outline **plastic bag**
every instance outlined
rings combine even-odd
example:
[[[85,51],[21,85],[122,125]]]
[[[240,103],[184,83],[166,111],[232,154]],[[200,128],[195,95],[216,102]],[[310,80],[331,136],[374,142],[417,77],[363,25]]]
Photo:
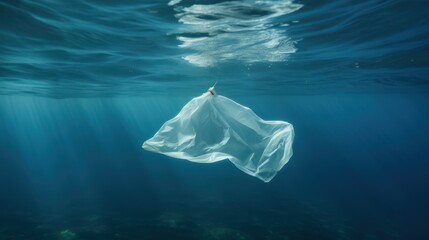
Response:
[[[252,110],[233,101],[223,96],[216,95],[213,86],[209,91],[193,99],[184,106],[177,116],[166,122],[152,138],[142,144],[144,149],[172,157],[200,163],[211,163],[228,159],[237,167],[247,174],[257,177],[265,182],[269,182],[276,174],[289,160],[293,154],[292,145],[294,138],[294,130],[292,125],[283,121],[265,121],[257,116]]]

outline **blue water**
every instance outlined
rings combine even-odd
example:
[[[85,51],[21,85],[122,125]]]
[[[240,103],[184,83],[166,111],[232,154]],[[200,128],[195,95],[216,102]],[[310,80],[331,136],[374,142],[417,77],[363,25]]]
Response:
[[[366,239],[429,239],[427,220],[429,216],[429,138],[429,2],[413,0],[333,1],[259,1],[253,0],[231,1],[98,1],[94,0],[64,1],[6,1],[0,3],[0,239],[46,239],[69,240],[104,239],[275,239]],[[253,109],[261,117],[268,120],[282,120],[292,123],[295,129],[294,156],[269,184],[242,173],[227,161],[210,164],[197,164],[144,151],[140,145],[155,133],[165,121],[175,116],[188,101],[202,93],[217,81],[218,93]]]

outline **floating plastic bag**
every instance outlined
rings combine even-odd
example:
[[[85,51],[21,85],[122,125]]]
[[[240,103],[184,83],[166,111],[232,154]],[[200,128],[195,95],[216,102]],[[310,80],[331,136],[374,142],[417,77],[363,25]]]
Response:
[[[238,168],[248,174],[256,177],[268,183],[289,160],[293,154],[292,145],[294,138],[294,130],[291,124],[281,121],[265,121],[257,116],[252,110],[233,101],[223,96],[216,95],[213,86],[204,94],[193,99],[184,106],[177,116],[166,122],[154,136],[142,144],[144,149],[172,157],[200,163],[211,163],[228,159]]]

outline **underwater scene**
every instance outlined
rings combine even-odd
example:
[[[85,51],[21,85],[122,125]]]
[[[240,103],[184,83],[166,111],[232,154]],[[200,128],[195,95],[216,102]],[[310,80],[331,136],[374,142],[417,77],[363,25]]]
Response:
[[[156,239],[207,240],[426,240],[429,236],[429,0],[341,0],[153,0],[1,0],[0,9],[0,240],[152,240]]]

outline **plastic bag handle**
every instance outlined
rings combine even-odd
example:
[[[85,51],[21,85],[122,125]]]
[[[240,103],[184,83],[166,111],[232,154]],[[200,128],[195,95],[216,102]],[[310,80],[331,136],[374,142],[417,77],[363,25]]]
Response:
[[[216,94],[215,91],[215,87],[217,83],[217,80],[214,85],[208,89],[208,92],[212,95],[214,96]]]

